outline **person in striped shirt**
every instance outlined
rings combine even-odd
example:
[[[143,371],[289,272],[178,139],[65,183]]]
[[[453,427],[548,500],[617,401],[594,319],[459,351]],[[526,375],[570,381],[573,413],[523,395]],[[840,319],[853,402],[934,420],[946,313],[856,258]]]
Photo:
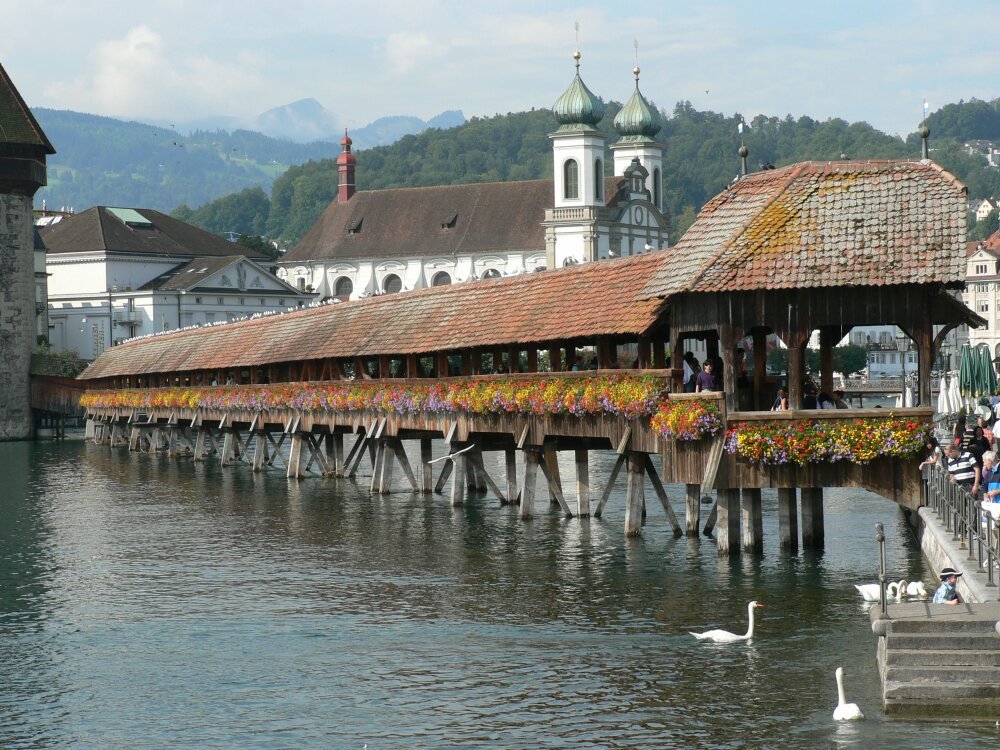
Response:
[[[949,474],[950,480],[964,487],[974,495],[977,493],[981,474],[974,457],[971,453],[954,445],[948,445],[945,449],[945,464]]]

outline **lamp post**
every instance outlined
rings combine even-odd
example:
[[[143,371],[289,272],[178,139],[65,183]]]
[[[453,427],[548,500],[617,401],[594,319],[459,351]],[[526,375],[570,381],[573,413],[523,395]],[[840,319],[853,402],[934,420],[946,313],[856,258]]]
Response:
[[[903,332],[896,333],[897,351],[900,358],[902,387],[901,385],[901,407],[905,407],[906,395],[906,371],[904,349],[907,338]]]
[[[940,354],[941,362],[946,373],[950,371],[950,346],[946,339],[940,346]]]

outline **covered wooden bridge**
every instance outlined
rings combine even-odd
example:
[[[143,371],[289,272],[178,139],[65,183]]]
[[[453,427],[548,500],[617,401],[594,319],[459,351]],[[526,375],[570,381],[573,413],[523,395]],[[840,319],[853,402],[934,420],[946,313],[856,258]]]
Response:
[[[442,489],[453,466],[452,503],[461,504],[467,487],[488,487],[504,501],[518,501],[523,518],[532,516],[537,473],[567,514],[600,514],[622,469],[627,469],[626,534],[640,533],[647,478],[678,533],[698,534],[702,494],[719,490],[712,518],[720,551],[758,550],[762,545],[760,487],[779,487],[782,545],[798,546],[796,489],[800,489],[803,545],[823,545],[822,487],[859,485],[912,508],[919,504],[918,452],[931,410],[930,368],[939,342],[956,325],[983,322],[952,295],[964,282],[966,189],[953,177],[929,161],[845,162],[799,164],[744,176],[708,203],[680,242],[668,250],[513,277],[418,290],[132,340],[107,351],[83,373],[90,433],[106,443],[190,453],[197,460],[216,453],[225,464],[242,458],[258,469],[280,460],[292,477],[315,465],[322,472],[353,475],[366,454],[372,461],[372,491],[389,492],[397,463],[415,491]],[[918,407],[904,410],[802,410],[805,347],[812,332],[819,331],[822,368],[817,387],[832,391],[832,347],[855,325],[897,324],[910,336],[918,357]],[[688,340],[703,339],[721,371],[722,389],[714,393],[682,394],[682,359]],[[765,371],[765,340],[775,333],[788,348],[789,412],[770,412],[778,380]],[[589,450],[614,450],[619,456],[610,481],[590,495]],[[576,452],[576,492],[568,493],[551,455],[564,449]],[[673,517],[662,483],[687,484],[685,526]],[[452,455],[436,484],[429,464],[431,438],[445,438]],[[504,451],[506,476],[499,482],[484,468],[483,451]],[[413,471],[401,446],[403,440],[420,440],[421,465]],[[661,455],[662,475],[656,473],[649,455]],[[359,435],[345,457],[344,435]],[[287,460],[279,450],[286,439],[292,447]],[[517,452],[524,456],[518,480]]]

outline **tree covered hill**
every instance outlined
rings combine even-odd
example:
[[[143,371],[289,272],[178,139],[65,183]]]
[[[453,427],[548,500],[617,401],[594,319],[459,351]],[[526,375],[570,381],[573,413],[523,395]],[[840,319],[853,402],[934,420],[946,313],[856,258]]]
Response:
[[[366,189],[543,178],[552,176],[551,144],[548,135],[556,126],[549,110],[537,110],[472,119],[460,127],[407,136],[390,145],[357,152],[357,188]],[[738,174],[739,116],[697,110],[683,101],[665,119],[665,127],[658,137],[665,144],[664,195],[676,238],[691,224],[698,209]],[[839,159],[843,153],[853,158],[892,158],[919,154],[919,143],[884,134],[865,123],[851,123],[836,118],[821,123],[805,116],[797,119],[759,116],[749,123],[745,136],[753,169],[764,163],[777,165],[810,159]],[[290,247],[310,228],[337,192],[336,162],[331,158],[294,166],[274,181],[266,224],[266,236],[279,237]],[[194,210],[182,205],[174,215],[210,230],[256,233],[264,207],[262,196],[245,191]],[[617,139],[612,122],[621,105],[610,101],[599,128],[610,135],[609,144]]]

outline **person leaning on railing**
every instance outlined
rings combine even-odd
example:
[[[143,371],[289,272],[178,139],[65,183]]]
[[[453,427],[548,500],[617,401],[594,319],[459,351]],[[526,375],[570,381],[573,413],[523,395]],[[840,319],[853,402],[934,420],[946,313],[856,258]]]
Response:
[[[937,464],[941,458],[942,452],[937,439],[933,436],[928,436],[926,443],[926,449],[928,454],[926,459],[918,466],[918,470],[922,470],[927,465]]]
[[[972,454],[954,445],[948,445],[945,449],[945,465],[949,473],[950,480],[966,489],[973,495],[977,494],[981,475],[980,470]]]

